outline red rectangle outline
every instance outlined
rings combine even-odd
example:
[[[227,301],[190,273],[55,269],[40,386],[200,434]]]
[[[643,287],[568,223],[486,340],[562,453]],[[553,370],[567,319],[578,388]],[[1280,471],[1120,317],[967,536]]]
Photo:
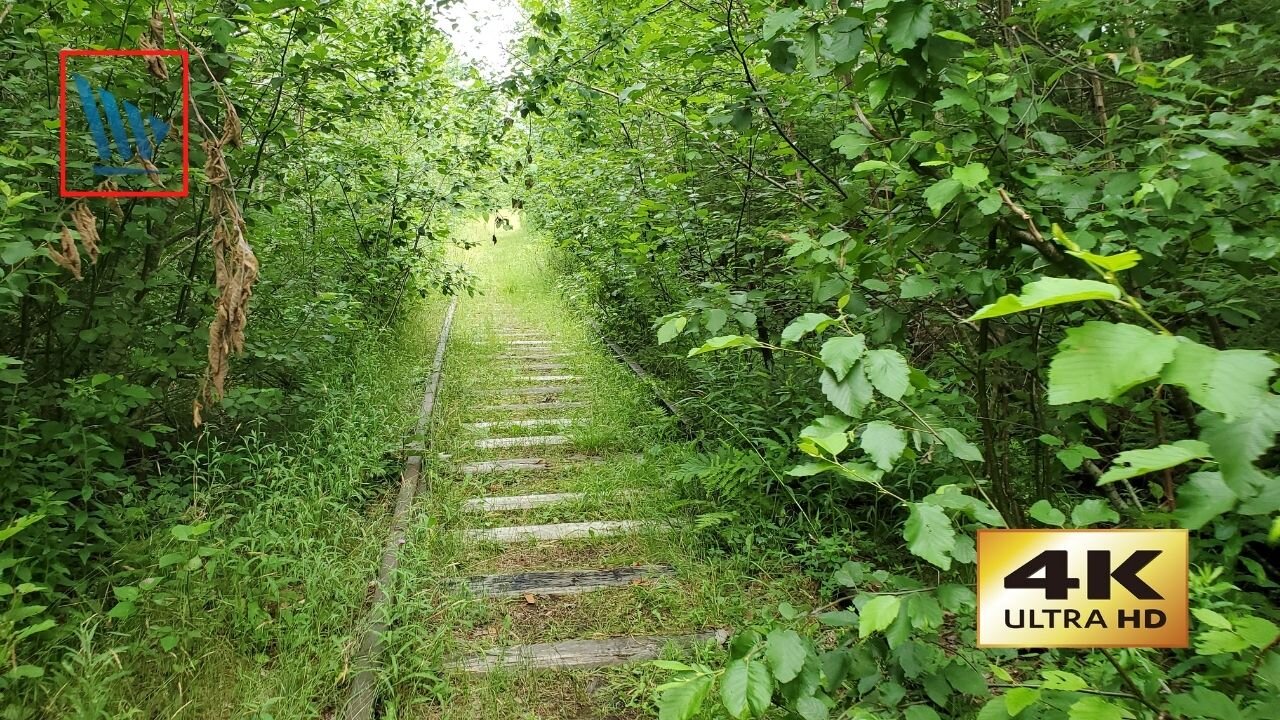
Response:
[[[138,49],[92,50],[62,49],[59,53],[60,166],[60,197],[72,198],[181,198],[189,196],[189,121],[190,87],[189,54],[186,49]],[[67,190],[67,59],[73,56],[145,56],[180,57],[182,65],[182,85],[183,91],[182,114],[182,185],[180,190],[166,191],[147,191]]]

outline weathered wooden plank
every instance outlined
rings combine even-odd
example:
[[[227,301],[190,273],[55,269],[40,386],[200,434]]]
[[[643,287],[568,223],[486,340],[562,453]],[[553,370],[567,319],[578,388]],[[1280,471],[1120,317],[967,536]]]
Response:
[[[566,388],[563,386],[523,386],[525,387],[505,388],[502,393],[521,395],[550,395],[562,393]]]
[[[499,460],[473,462],[462,465],[459,469],[465,475],[471,475],[518,471],[538,471],[549,470],[553,468],[551,461],[543,458],[514,458]]]
[[[560,363],[540,363],[538,364],[529,364],[521,367],[522,370],[530,372],[559,372],[567,370],[570,366]]]
[[[476,512],[495,512],[526,509],[554,504],[577,501],[585,497],[583,493],[546,493],[515,496],[501,496],[474,498],[467,500],[462,507],[466,510]]]
[[[597,521],[475,529],[465,531],[465,535],[468,540],[508,543],[531,541],[548,541],[623,534],[642,529],[646,524],[640,521],[627,520]]]
[[[575,423],[574,419],[560,418],[536,418],[530,419],[489,421],[465,423],[464,427],[475,430],[481,430],[499,427],[535,427],[544,426],[567,427]]]
[[[525,594],[540,595],[561,595],[576,594],[613,587],[624,587],[643,580],[671,574],[672,568],[666,564],[604,569],[582,569],[528,572],[500,575],[473,576],[466,579],[466,587],[476,595],[499,598],[521,596]]]
[[[484,412],[519,412],[572,409],[586,407],[589,403],[578,401],[557,401],[555,402],[501,404],[486,406],[479,409]]]
[[[578,455],[573,455],[552,460],[544,458],[514,458],[472,462],[461,465],[458,469],[465,475],[476,475],[509,472],[531,472],[552,470],[562,467],[580,464],[600,464],[604,459],[598,456]]]
[[[545,435],[541,436],[507,437],[499,438],[485,438],[474,441],[474,446],[479,449],[488,449],[522,447],[564,445],[572,443],[572,438],[562,435]]]
[[[516,352],[506,352],[497,354],[495,357],[502,360],[534,360],[555,359],[573,357],[580,353],[572,351],[555,351],[547,349],[537,348],[526,348]]]
[[[552,345],[557,341],[551,340],[547,340],[512,340],[508,341],[508,345],[537,346],[547,346]]]
[[[574,375],[533,375],[531,376],[520,376],[516,378],[518,381],[529,382],[563,382],[583,379],[582,376]]]
[[[711,641],[723,644],[730,634],[722,629],[717,631],[673,636],[644,636],[611,638],[596,640],[573,640],[498,648],[452,663],[451,668],[466,672],[484,673],[498,668],[515,666],[536,669],[559,669],[600,667],[657,659],[668,644],[684,647]]]

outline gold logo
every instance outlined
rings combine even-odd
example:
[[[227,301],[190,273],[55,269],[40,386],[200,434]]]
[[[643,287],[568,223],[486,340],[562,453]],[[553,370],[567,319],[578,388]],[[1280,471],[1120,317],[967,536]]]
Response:
[[[1184,530],[982,530],[978,531],[978,647],[1111,647],[1182,648],[1189,646],[1188,596],[1188,533]]]

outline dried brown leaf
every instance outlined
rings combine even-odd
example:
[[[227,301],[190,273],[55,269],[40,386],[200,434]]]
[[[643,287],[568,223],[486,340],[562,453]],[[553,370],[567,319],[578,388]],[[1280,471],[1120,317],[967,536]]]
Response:
[[[99,246],[100,238],[97,231],[97,219],[85,202],[78,202],[72,208],[70,214],[80,236],[81,242],[92,263],[96,264],[99,257]]]
[[[147,172],[147,176],[152,183],[157,186],[163,187],[163,183],[157,167],[150,161],[140,156],[138,159]]]
[[[80,256],[73,237],[69,229],[64,226],[61,232],[61,251],[50,248],[48,251],[50,256],[56,264],[70,272],[76,280],[82,280]]]

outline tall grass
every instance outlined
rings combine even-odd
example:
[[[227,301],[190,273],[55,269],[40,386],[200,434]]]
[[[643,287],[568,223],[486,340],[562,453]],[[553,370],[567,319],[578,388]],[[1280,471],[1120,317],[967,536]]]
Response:
[[[311,718],[336,705],[388,518],[435,340],[443,304],[434,300],[414,308],[400,328],[364,335],[350,352],[327,368],[305,429],[281,434],[247,424],[228,443],[206,440],[184,449],[160,484],[183,485],[190,502],[177,516],[147,513],[138,518],[141,539],[117,549],[118,580],[111,596],[80,607],[50,680],[54,691],[33,707],[10,706],[5,717],[112,718]]]

